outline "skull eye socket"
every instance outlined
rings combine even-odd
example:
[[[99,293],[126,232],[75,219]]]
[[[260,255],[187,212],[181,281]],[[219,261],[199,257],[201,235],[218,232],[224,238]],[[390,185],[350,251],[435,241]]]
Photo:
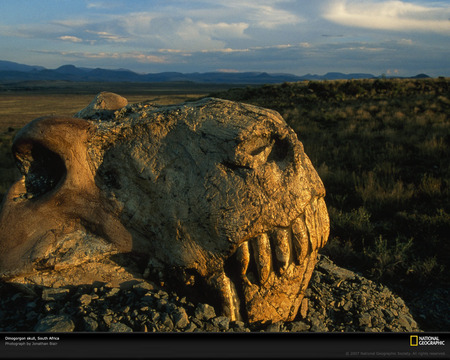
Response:
[[[292,146],[288,139],[280,137],[276,135],[265,137],[256,137],[243,142],[236,151],[234,162],[235,167],[256,168],[268,162],[275,162],[281,170],[285,170],[289,164],[293,161],[293,151]]]
[[[285,170],[289,164],[289,163],[293,161],[293,151],[291,143],[285,138],[274,137],[273,141],[273,145],[270,153],[267,159],[268,162],[273,161],[279,166],[281,170]]]
[[[14,153],[19,169],[25,178],[25,186],[27,193],[27,198],[34,198],[42,195],[54,189],[60,182],[66,173],[66,168],[63,161],[59,155],[39,143],[27,142],[23,142],[15,145]]]

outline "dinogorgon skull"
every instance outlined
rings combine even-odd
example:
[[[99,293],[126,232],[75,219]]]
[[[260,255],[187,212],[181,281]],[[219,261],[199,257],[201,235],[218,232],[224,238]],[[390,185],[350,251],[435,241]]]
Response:
[[[326,242],[329,230],[329,221],[324,199],[324,187],[295,133],[276,112],[245,104],[209,98],[175,106],[159,106],[149,103],[128,105],[118,110],[100,111],[92,105],[80,112],[85,118],[44,117],[34,120],[17,134],[12,148],[23,176],[11,188],[4,200],[0,216],[0,272],[2,277],[11,281],[18,278],[41,279],[43,274],[64,269],[80,269],[118,253],[137,254],[163,270],[178,269],[202,281],[220,300],[223,313],[233,319],[243,318],[250,321],[293,320],[296,315],[317,259],[317,252]]]

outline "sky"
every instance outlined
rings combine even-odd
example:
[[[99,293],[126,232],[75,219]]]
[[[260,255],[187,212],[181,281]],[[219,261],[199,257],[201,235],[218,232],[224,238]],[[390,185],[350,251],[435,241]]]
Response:
[[[400,1],[366,0],[174,0],[0,0],[0,59],[31,65],[39,65],[51,69],[67,64],[83,67],[113,69],[125,68],[140,73],[154,73],[167,71],[190,72],[221,71],[225,72],[262,71],[271,73],[312,74],[324,74],[328,72],[362,73],[408,76],[425,73],[431,76],[450,76],[450,1],[404,0]]]

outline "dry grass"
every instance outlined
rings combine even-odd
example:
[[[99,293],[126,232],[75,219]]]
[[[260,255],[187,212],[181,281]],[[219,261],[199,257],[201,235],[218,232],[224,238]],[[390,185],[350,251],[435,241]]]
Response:
[[[4,132],[10,127],[15,129],[20,128],[32,120],[39,117],[47,115],[52,115],[71,116],[88,105],[96,94],[77,94],[73,95],[65,94],[32,94],[0,94],[0,133]],[[151,95],[121,94],[128,99],[129,103],[134,103],[148,100],[162,105],[178,103],[194,98],[198,98],[201,94],[167,95]]]

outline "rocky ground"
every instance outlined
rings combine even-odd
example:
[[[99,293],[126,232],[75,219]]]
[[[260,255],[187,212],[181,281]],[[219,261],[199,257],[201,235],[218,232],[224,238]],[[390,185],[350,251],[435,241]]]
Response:
[[[382,285],[373,282],[351,271],[338,267],[327,258],[322,256],[314,272],[297,320],[289,323],[259,324],[248,324],[238,321],[231,322],[228,318],[219,315],[211,305],[200,303],[195,304],[187,299],[148,282],[138,282],[124,289],[101,286],[82,286],[67,288],[43,288],[31,290],[22,286],[0,283],[0,331],[54,331],[59,332],[82,331],[137,332],[264,332],[403,332],[420,331],[404,301]]]

